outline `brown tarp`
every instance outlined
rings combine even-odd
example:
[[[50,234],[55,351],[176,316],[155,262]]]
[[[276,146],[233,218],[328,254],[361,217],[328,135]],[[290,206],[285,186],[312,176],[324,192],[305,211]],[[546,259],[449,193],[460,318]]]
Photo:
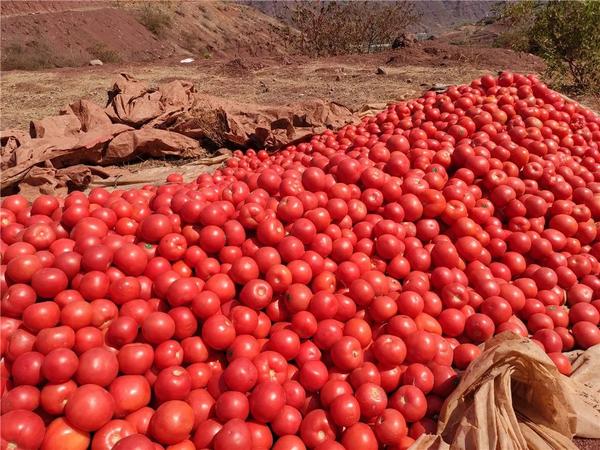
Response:
[[[78,118],[72,114],[63,114],[65,115],[52,116],[32,121],[30,125],[30,134],[32,138],[47,138],[52,137],[75,136],[81,132],[81,124]]]
[[[11,157],[11,164],[2,170],[2,189],[21,181],[32,167],[40,165],[51,168],[61,168],[82,163],[89,164],[97,164],[101,162],[105,146],[116,136],[123,132],[130,130],[129,126],[118,124],[111,124],[110,126],[77,135],[32,139],[15,148]],[[4,147],[1,152],[5,153]]]
[[[136,167],[127,167],[109,166],[102,169],[108,172],[108,177],[95,177],[85,190],[88,191],[96,187],[115,188],[123,187],[129,189],[140,188],[146,185],[155,183],[158,180],[165,180],[168,175],[175,172],[181,174],[186,183],[192,181],[203,173],[210,173],[230,157],[230,152],[226,151],[207,158],[199,158],[181,165],[173,166],[157,165],[156,162],[150,160]]]
[[[134,156],[140,155],[158,158],[165,156],[179,156],[183,158],[199,157],[202,152],[198,141],[180,134],[158,129],[148,128],[143,129],[126,131],[113,138],[109,143],[104,154],[102,156],[101,163],[106,164],[111,164],[129,159]]]
[[[158,117],[150,123],[151,126],[168,129],[194,138],[207,140],[217,145],[233,144],[240,147],[275,148],[291,143],[298,142],[314,134],[321,133],[327,129],[337,129],[353,121],[356,117],[348,108],[333,102],[326,103],[320,100],[306,101],[288,106],[274,107],[265,107],[252,104],[238,103],[211,96],[197,94],[187,111],[171,111]]]
[[[262,147],[273,148],[301,140],[310,135],[320,133],[328,129],[336,129],[357,119],[351,110],[340,104],[318,100],[306,101],[287,106],[267,107],[245,103],[240,103],[196,92],[192,83],[176,80],[153,89],[127,75],[122,75],[109,93],[109,103],[105,110],[114,122],[124,123],[137,127],[149,127],[169,130],[197,139],[208,140],[211,144],[220,146],[228,143],[243,147]]]
[[[69,107],[73,114],[77,117],[81,124],[81,130],[86,132],[108,126],[112,123],[110,118],[102,108],[89,100],[81,99],[80,100],[73,102]]]
[[[266,148],[271,149],[299,141],[329,128],[334,129],[357,120],[357,116],[345,106],[318,100],[278,107],[267,107],[250,104],[242,104],[196,92],[193,83],[177,80],[154,87],[123,73],[109,90],[107,105],[103,108],[86,99],[76,100],[57,115],[32,121],[29,134],[13,130],[1,132],[1,187],[3,191],[18,185],[24,195],[35,196],[37,191],[47,193],[62,191],[67,187],[85,187],[92,179],[93,169],[85,171],[85,176],[74,176],[81,173],[81,165],[109,165],[152,157],[200,158],[206,156],[206,147]],[[75,171],[65,171],[70,166],[79,166]]]
[[[76,165],[61,169],[49,168],[34,166],[24,175],[20,193],[27,198],[35,198],[38,194],[66,195],[69,189],[83,189],[90,185],[95,177],[94,176],[104,179],[110,176],[109,172],[98,166]]]
[[[561,375],[549,357],[531,340],[509,333],[503,333],[485,344],[484,352],[464,373],[459,384],[446,400],[439,417],[437,435],[423,435],[411,446],[411,450],[485,449],[528,450],[577,450],[572,437],[600,439],[600,344],[578,355],[573,363],[573,371],[570,377]]]

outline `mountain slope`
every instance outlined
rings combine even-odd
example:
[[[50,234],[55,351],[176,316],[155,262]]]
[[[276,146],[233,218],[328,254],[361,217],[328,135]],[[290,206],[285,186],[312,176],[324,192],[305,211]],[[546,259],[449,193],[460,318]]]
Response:
[[[30,69],[49,67],[86,65],[91,59],[99,58],[105,62],[132,62],[192,56],[198,59],[216,56],[274,56],[286,54],[286,48],[279,36],[284,27],[278,20],[250,7],[228,2],[151,2],[53,1],[41,2],[4,0],[0,4],[2,18],[0,47],[3,69],[21,68]]]
[[[411,31],[435,34],[449,30],[459,25],[476,22],[488,16],[495,2],[482,0],[427,0],[425,1],[414,1],[410,2],[413,9],[420,16],[418,22],[411,27]],[[240,0],[240,3],[249,5],[268,15],[280,18],[288,22],[293,12],[293,2],[266,0]]]

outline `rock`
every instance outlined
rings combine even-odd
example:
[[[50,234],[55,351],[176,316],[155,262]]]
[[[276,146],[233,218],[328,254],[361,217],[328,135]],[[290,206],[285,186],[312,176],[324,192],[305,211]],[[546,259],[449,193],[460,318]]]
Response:
[[[408,84],[412,83],[412,79],[408,78],[407,80],[406,78],[406,83],[410,83]]]
[[[194,62],[194,59],[192,58],[187,58],[180,60],[180,63],[184,64],[188,64]]]
[[[387,74],[386,70],[382,67],[378,67],[376,71],[376,74],[380,75],[384,75]]]
[[[342,79],[343,78],[339,75],[336,75],[335,80],[336,81],[341,81]]]
[[[89,63],[90,66],[102,66],[103,64],[103,62],[99,59],[92,59],[94,60],[90,60]]]
[[[440,93],[438,92],[443,92],[447,90],[449,86],[450,85],[436,83],[432,86],[431,90]]]

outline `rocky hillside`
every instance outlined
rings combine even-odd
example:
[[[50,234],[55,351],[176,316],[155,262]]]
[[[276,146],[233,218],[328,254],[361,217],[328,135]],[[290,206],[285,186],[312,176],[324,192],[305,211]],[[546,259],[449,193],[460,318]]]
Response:
[[[274,56],[286,54],[287,50],[279,37],[283,26],[278,20],[251,7],[229,2],[178,2],[156,1],[152,2],[114,1],[21,1],[3,0],[0,4],[2,14],[0,48],[2,56],[2,69],[33,69],[52,67],[85,65],[92,59],[100,59],[105,62],[125,62],[152,61],[170,58],[193,57],[197,59],[208,59],[218,56],[232,57],[245,56]]]
[[[492,1],[470,0],[425,0],[411,2],[414,10],[419,16],[419,22],[414,24],[411,31],[428,33],[436,35],[454,28],[459,25],[476,22],[488,16],[496,2]],[[294,6],[284,1],[264,0],[241,0],[240,3],[247,4],[269,15],[280,18],[285,21],[289,21]]]
[[[430,33],[436,35],[454,28],[460,25],[477,22],[489,16],[493,7],[496,2],[490,1],[467,1],[445,0],[436,0],[434,1],[418,1],[414,2],[414,8],[420,15],[420,23],[415,25],[415,31]]]

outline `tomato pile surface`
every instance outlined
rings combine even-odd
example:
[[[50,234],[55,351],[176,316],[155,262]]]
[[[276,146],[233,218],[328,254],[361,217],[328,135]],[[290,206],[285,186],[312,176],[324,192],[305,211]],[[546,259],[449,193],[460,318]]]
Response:
[[[597,224],[600,219],[600,119],[590,111],[561,97],[534,77],[506,72],[391,106],[379,114],[271,155],[264,151],[235,152],[223,168],[185,184],[180,174],[171,174],[164,185],[131,190],[73,192],[63,199],[42,195],[30,203],[17,194],[1,202],[1,335],[2,449],[180,450],[203,449],[349,450],[406,449],[424,432],[433,432],[443,400],[452,392],[462,372],[480,353],[479,344],[505,330],[533,338],[565,375],[572,369],[564,351],[600,344],[600,247]]]

